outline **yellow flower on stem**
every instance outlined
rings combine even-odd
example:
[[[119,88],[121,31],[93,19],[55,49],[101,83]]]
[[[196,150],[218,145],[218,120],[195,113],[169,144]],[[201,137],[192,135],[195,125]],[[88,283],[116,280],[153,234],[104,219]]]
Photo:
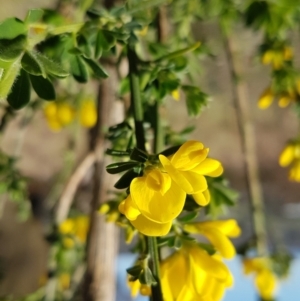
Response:
[[[196,301],[194,300],[204,301],[208,300],[213,301],[217,301],[221,300],[226,288],[232,285],[233,280],[232,275],[224,263],[214,256],[210,256],[207,252],[195,244],[191,243],[181,246],[183,247],[161,262],[161,279],[164,301]]]
[[[130,186],[130,195],[120,204],[119,209],[121,213],[125,214],[128,219],[137,230],[148,236],[159,236],[166,235],[169,231],[173,221],[181,212],[183,208],[186,196],[186,193],[172,180],[168,174],[164,173],[158,168],[154,168],[149,171],[146,171],[144,176],[133,179]]]
[[[196,202],[200,205],[204,206],[208,204],[210,198],[208,190],[207,182],[205,176],[217,177],[223,173],[223,168],[220,162],[214,159],[208,158],[207,157],[209,149],[204,147],[203,143],[196,141],[189,141],[184,143],[172,157],[168,158],[163,155],[159,155],[159,159],[164,168],[174,182],[188,194],[192,194]]]
[[[234,257],[236,253],[235,248],[231,241],[227,237],[237,237],[241,234],[241,230],[236,221],[236,220],[231,219],[229,220],[211,221],[191,223],[184,226],[184,230],[190,233],[198,233],[204,235],[211,243],[220,253],[224,258],[229,259]]]
[[[277,280],[276,277],[270,268],[270,262],[268,258],[253,258],[249,259],[245,259],[243,262],[244,268],[244,273],[246,274],[255,273],[255,285],[258,291],[260,296],[264,299],[268,300],[274,297],[277,284]]]
[[[291,168],[289,174],[289,179],[292,181],[300,182],[300,142],[296,141],[297,142],[291,142],[287,144],[287,145],[281,153],[279,158],[279,162],[280,166],[285,167],[291,165]]]
[[[85,99],[87,100],[83,100],[80,106],[79,114],[79,118],[80,124],[84,127],[89,128],[93,127],[96,123],[97,119],[97,111],[95,103],[92,99]]]
[[[267,87],[261,95],[258,101],[258,107],[261,109],[266,109],[271,105],[273,101],[275,96],[273,92],[272,91],[271,87]]]

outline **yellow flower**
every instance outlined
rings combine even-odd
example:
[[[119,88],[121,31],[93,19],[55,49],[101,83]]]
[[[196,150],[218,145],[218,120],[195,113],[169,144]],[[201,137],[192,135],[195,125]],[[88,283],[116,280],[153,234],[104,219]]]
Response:
[[[179,89],[176,89],[172,91],[171,94],[174,100],[179,101],[180,99],[180,94]]]
[[[135,228],[142,233],[149,236],[159,236],[166,235],[169,231],[172,224],[172,220],[176,218],[181,212],[183,208],[186,196],[185,192],[173,181],[168,174],[164,173],[158,168],[154,168],[149,171],[146,170],[144,176],[135,178],[131,183],[130,188],[130,195],[120,204],[119,209],[121,213],[125,214]]]
[[[298,142],[291,142],[287,144],[287,145],[281,153],[279,158],[279,162],[280,166],[285,167],[291,165],[291,168],[289,174],[289,179],[292,181],[300,182],[300,142],[296,141]]]
[[[164,301],[188,301],[203,300],[220,301],[226,288],[232,285],[233,279],[231,274],[227,267],[217,257],[208,255],[204,250],[195,244],[184,244],[183,247],[161,262],[161,279]]]
[[[291,47],[285,46],[284,48],[275,50],[268,50],[263,54],[262,59],[262,63],[265,65],[272,64],[273,69],[278,70],[282,68],[284,64],[285,61],[287,61],[291,60],[293,56],[293,52]]]
[[[51,102],[46,104],[44,108],[44,114],[46,118],[49,128],[54,131],[59,131],[65,126],[71,123],[74,118],[74,111],[72,107],[67,103],[59,103]]]
[[[73,218],[69,218],[67,219],[59,225],[59,231],[61,234],[68,235],[74,235],[83,244],[86,240],[87,234],[89,226],[89,218],[86,216],[80,216]],[[67,244],[70,245],[70,243]]]
[[[258,102],[258,107],[261,109],[265,109],[269,107],[272,103],[274,98],[274,95],[270,87],[268,87],[262,94],[259,99]]]
[[[85,127],[87,128],[91,128],[92,127],[96,124],[97,118],[97,110],[95,104],[95,102],[91,99],[85,99],[87,100],[83,100],[80,107],[79,116],[80,124]]]
[[[164,168],[174,182],[188,194],[192,194],[197,203],[204,206],[209,202],[209,195],[207,183],[205,176],[217,177],[221,175],[223,171],[223,167],[219,161],[207,157],[209,149],[204,147],[203,143],[196,141],[188,141],[182,145],[176,153],[170,158],[168,158],[163,155],[159,155],[159,159]]]
[[[293,102],[293,98],[290,95],[286,94],[282,95],[281,95],[278,101],[278,103],[279,107],[284,108],[288,106],[291,102],[292,100]]]
[[[127,281],[127,283],[130,289],[131,293],[131,297],[136,297],[138,294],[139,293],[144,296],[151,296],[151,287],[148,286],[144,284],[141,284],[139,280],[138,279],[134,281],[130,281],[128,276]]]
[[[67,273],[63,273],[59,275],[58,281],[61,288],[61,289],[65,290],[69,288],[70,287],[71,279],[70,274]]]
[[[289,180],[291,181],[300,182],[300,159],[296,160],[293,163],[289,173]]]
[[[241,234],[241,230],[236,221],[237,220],[229,219],[231,220],[210,221],[187,224],[184,226],[184,230],[191,233],[198,233],[203,235],[207,237],[212,244],[220,253],[223,257],[229,259],[234,257],[236,253],[235,248],[231,241],[227,237],[237,237]]]
[[[257,289],[259,293],[262,298],[268,300],[273,298],[275,294],[277,283],[276,277],[270,268],[270,262],[268,258],[250,258],[252,259],[247,259],[243,261],[244,269],[244,274],[255,273],[255,284]]]

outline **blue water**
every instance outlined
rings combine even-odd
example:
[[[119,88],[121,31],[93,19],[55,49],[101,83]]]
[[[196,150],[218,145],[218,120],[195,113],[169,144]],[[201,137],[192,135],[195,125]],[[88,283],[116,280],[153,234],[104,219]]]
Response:
[[[226,294],[222,301],[257,301],[258,299],[255,291],[253,278],[248,276],[243,275],[240,257],[236,257],[235,259],[225,262],[233,274],[235,279],[235,283],[233,288],[227,290]],[[298,254],[293,261],[292,264],[290,275],[286,280],[280,282],[280,284],[277,290],[277,296],[276,301],[300,301],[300,255]],[[132,299],[126,284],[126,268],[131,267],[135,259],[135,255],[125,253],[127,254],[120,254],[117,265],[117,301],[129,301],[133,300],[138,301],[148,301],[148,297],[139,297]]]

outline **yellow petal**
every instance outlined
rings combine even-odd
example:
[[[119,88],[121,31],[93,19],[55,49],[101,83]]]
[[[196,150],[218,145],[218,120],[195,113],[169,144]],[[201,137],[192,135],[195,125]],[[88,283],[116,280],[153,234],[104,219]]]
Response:
[[[184,143],[173,156],[171,160],[172,164],[176,169],[185,170],[189,170],[195,167],[200,163],[207,157],[208,151],[201,142],[195,141],[192,140]]]
[[[280,155],[279,160],[279,162],[280,166],[285,167],[287,166],[294,160],[295,146],[291,144],[288,144],[284,149]]]
[[[258,107],[261,109],[265,109],[269,107],[273,101],[274,97],[273,92],[272,94],[271,88],[267,88],[260,97],[258,101]]]
[[[276,279],[272,272],[270,270],[266,269],[265,269],[258,273],[258,274],[256,278],[255,279],[255,283],[258,290],[263,299],[270,300],[268,299],[273,299],[276,287]]]
[[[170,189],[163,195],[161,193],[149,188],[147,184],[147,180],[145,176],[136,178],[132,181],[130,186],[131,196],[133,201],[140,212],[147,218],[157,223],[166,223],[171,221],[177,217],[181,212],[183,208],[185,202],[186,194],[176,183],[172,181]]]
[[[236,253],[235,248],[232,243],[228,238],[226,238],[228,237],[218,230],[214,228],[206,227],[201,227],[199,232],[205,236],[207,237],[207,238],[211,243],[221,254],[224,258],[229,259],[234,257]],[[189,232],[191,225],[185,225],[185,230]]]
[[[297,160],[293,163],[291,170],[290,168],[289,176],[289,180],[291,181],[300,182],[300,160],[299,159]]]
[[[156,223],[148,219],[144,216],[141,214],[134,220],[130,221],[131,224],[140,232],[145,235],[150,236],[163,236],[168,234],[170,230],[172,225],[172,221],[165,223]]]
[[[291,47],[287,46],[285,46],[283,52],[284,61],[285,60],[291,60],[293,56],[293,49]]]
[[[208,158],[205,159],[205,160],[201,162],[201,163],[191,170],[191,171],[204,175],[210,175],[217,171],[218,177],[224,171],[220,162],[214,159]],[[221,166],[221,170],[220,168]]]
[[[132,200],[131,195],[127,195],[129,196],[119,205],[119,211],[127,217],[127,219],[131,220],[135,220],[141,213],[138,209],[134,202]]]
[[[265,65],[270,64],[272,61],[274,53],[272,50],[269,50],[265,52],[262,57],[262,63]]]
[[[237,221],[233,219],[230,219],[228,220],[208,221],[196,223],[200,229],[203,228],[214,228],[216,229],[225,235],[231,237],[237,237],[241,234],[241,230],[237,223]]]
[[[177,299],[180,294],[182,290],[186,285],[189,277],[189,267],[190,269],[188,258],[182,252],[176,252],[161,262],[161,276],[164,300],[172,301]],[[177,276],[180,275],[180,277]]]
[[[175,168],[174,167],[169,159],[163,155],[159,155],[159,159],[164,168],[170,176],[174,182],[175,181],[186,193],[191,194],[193,193],[193,188],[191,184],[188,181],[182,174],[180,171]]]
[[[210,201],[210,194],[208,189],[206,190],[192,195],[196,203],[200,205],[201,206],[206,206]]]
[[[192,267],[193,265],[197,265],[200,267],[207,273],[211,276],[214,277],[220,281],[225,282],[227,282],[228,276],[228,270],[225,265],[225,264],[217,260],[212,257],[205,251],[199,247],[191,247],[189,251],[191,263]]]
[[[158,169],[154,169],[149,172],[146,177],[146,182],[149,188],[156,191],[161,193],[163,195],[170,189],[172,182],[172,181],[169,175],[165,173],[163,173]]]

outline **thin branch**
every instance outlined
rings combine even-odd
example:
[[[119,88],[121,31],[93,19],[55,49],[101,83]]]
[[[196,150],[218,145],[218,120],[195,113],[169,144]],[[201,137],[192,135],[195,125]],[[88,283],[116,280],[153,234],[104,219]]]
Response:
[[[232,82],[231,86],[233,99],[241,144],[244,160],[244,165],[246,174],[247,188],[252,207],[253,225],[254,231],[256,236],[257,252],[259,256],[266,256],[268,253],[266,225],[264,211],[264,204],[262,190],[259,175],[259,170],[256,152],[256,145],[254,128],[250,114],[250,109],[246,84],[238,79],[238,76],[241,72],[241,66],[238,66],[235,60],[234,61],[232,39],[229,38],[225,32],[223,32],[225,50]]]

